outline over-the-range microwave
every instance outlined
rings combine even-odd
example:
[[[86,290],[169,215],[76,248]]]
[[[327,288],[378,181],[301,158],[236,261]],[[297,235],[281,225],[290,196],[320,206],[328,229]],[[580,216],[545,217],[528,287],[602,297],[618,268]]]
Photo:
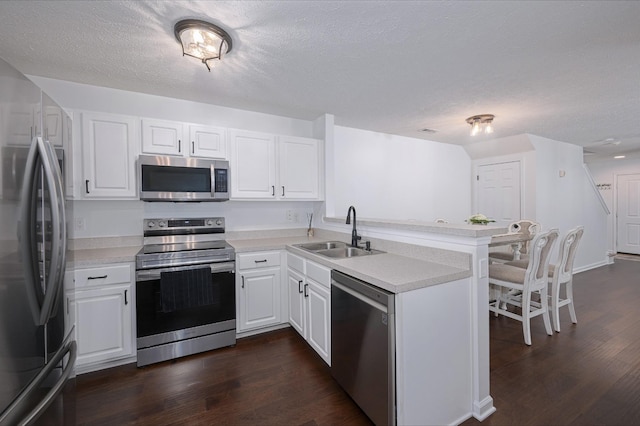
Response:
[[[140,199],[144,201],[190,202],[215,201],[225,201],[229,199],[229,161],[179,157],[140,155],[138,159],[138,173],[140,188]]]

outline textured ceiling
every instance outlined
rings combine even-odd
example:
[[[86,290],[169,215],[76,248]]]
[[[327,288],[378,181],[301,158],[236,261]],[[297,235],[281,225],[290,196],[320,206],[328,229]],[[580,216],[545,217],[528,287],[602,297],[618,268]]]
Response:
[[[0,56],[27,74],[179,98],[310,120],[324,113],[335,114],[335,124],[462,145],[482,140],[470,137],[466,117],[484,113],[496,114],[494,138],[526,133],[585,146],[589,150],[601,153],[618,153],[640,148],[640,2],[634,1],[374,1],[0,1]],[[206,19],[226,29],[233,39],[233,51],[210,73],[194,59],[181,57],[180,47],[173,35],[173,24],[184,18]],[[434,134],[417,131],[424,128],[437,130]]]

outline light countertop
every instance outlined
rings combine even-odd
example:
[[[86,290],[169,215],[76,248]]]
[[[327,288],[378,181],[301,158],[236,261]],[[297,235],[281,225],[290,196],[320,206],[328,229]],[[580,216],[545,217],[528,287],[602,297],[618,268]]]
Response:
[[[72,250],[72,259],[67,262],[67,268],[79,268],[97,266],[108,264],[117,263],[135,262],[136,255],[140,250],[142,246],[128,246],[124,247],[99,248]]]
[[[296,244],[327,241],[327,238],[290,237],[268,238],[244,240],[228,240],[238,253],[267,250],[279,250],[284,249],[330,268],[338,270],[393,293],[400,293],[469,277],[472,275],[471,270],[446,265],[430,261],[426,259],[418,259],[391,253],[386,253],[341,259],[334,259],[312,253],[294,246]]]
[[[286,249],[290,252],[330,268],[335,269],[391,292],[400,293],[469,277],[472,275],[471,270],[447,265],[431,261],[427,258],[421,259],[390,253],[386,253],[342,259],[329,258],[312,253],[294,246],[298,244],[327,241],[325,238],[300,236],[228,240],[227,242],[234,247],[236,253]],[[141,247],[137,246],[73,250],[73,260],[67,266],[71,268],[79,268],[97,266],[114,263],[135,262],[135,257]]]

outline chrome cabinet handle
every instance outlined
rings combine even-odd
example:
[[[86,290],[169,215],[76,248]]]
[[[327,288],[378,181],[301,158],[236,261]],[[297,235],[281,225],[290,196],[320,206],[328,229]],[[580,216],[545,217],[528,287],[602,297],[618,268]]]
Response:
[[[299,280],[298,282],[299,286],[299,290],[298,290],[301,295],[303,292],[301,286],[301,285],[303,281],[304,280]]]
[[[285,188],[286,187],[282,186],[282,196],[285,196]]]
[[[89,180],[87,180],[89,179],[85,180],[85,185],[86,193],[88,194],[90,193],[89,188]]]
[[[125,305],[128,305],[128,300],[127,295],[128,291],[126,288],[124,294],[124,299]]]
[[[195,143],[196,142],[192,141],[192,152],[190,153],[195,154]]]
[[[275,186],[272,185],[272,196],[275,196]]]
[[[262,259],[264,260],[254,260],[255,263],[266,263],[267,261],[267,259]]]
[[[304,296],[305,298],[309,297],[308,291],[307,290],[309,286],[309,284],[305,284],[304,287]]]
[[[243,288],[244,290],[245,286],[245,277],[243,276],[241,276],[242,282],[241,288]]]
[[[181,140],[178,140],[178,151],[180,154],[181,150]]]
[[[90,280],[101,279],[105,279],[109,276],[108,275],[105,275],[101,276],[90,276],[86,279]]]

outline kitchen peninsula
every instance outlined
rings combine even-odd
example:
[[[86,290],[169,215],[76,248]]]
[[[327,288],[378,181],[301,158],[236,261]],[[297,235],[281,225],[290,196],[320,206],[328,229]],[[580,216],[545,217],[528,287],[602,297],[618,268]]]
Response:
[[[238,239],[230,241],[237,253],[284,249],[293,255],[345,273],[396,294],[397,424],[457,424],[472,416],[482,421],[495,411],[489,388],[488,278],[488,244],[492,235],[505,232],[504,228],[462,224],[458,225],[363,219],[358,222],[366,231],[373,248],[388,252],[383,254],[342,259],[328,259],[295,246],[300,243],[331,240],[348,241],[349,237],[340,227],[331,224],[344,224],[344,219],[324,218],[324,226],[341,230],[316,229],[316,236],[311,240],[305,237],[285,238]],[[377,238],[386,234],[388,238]]]

